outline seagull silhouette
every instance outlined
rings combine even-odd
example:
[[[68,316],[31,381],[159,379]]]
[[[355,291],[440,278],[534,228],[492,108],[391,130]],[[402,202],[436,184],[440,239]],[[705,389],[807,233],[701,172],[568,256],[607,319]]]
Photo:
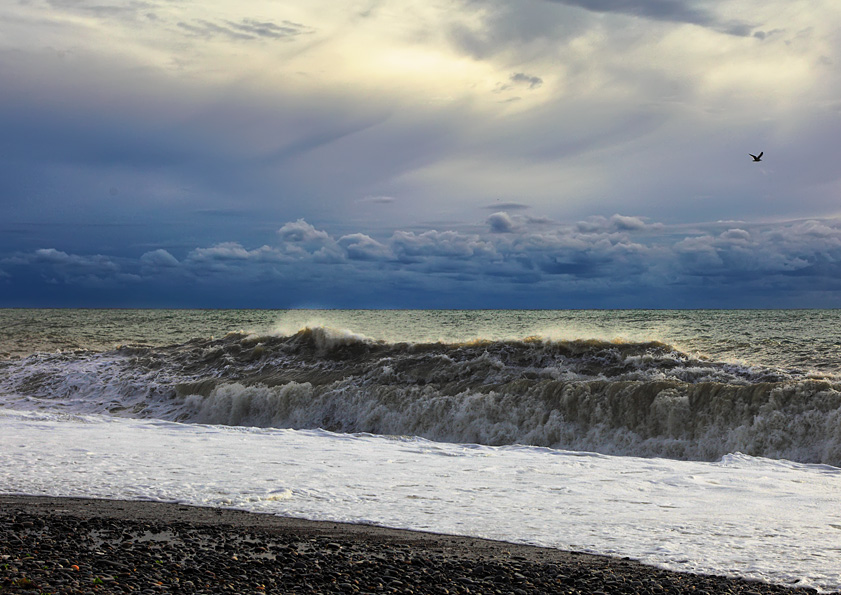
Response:
[[[764,153],[764,150],[757,155],[749,154],[753,159],[754,162],[760,162],[762,157]]]

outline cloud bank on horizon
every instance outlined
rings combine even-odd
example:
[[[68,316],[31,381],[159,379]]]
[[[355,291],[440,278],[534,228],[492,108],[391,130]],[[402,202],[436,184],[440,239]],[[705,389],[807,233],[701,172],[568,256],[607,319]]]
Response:
[[[841,287],[841,222],[810,220],[780,224],[713,223],[696,226],[650,222],[630,216],[592,217],[568,226],[498,211],[487,217],[484,228],[473,231],[397,230],[381,241],[361,232],[336,236],[301,219],[280,226],[272,243],[251,247],[231,241],[191,249],[179,258],[161,247],[134,257],[72,254],[52,248],[19,253],[0,259],[5,280],[30,300],[29,305],[50,305],[57,291],[70,306],[120,304],[126,306],[260,307],[265,308],[326,307],[506,308],[514,304],[522,308],[660,308],[733,307],[795,307],[806,299],[818,307],[831,306]]]
[[[430,2],[373,0],[340,5],[319,0],[182,3],[169,0],[17,0],[0,9],[0,306],[424,307],[841,307],[841,171],[836,166],[841,118],[841,73],[835,63],[841,44],[841,5],[829,1],[773,0],[724,3],[702,0],[558,0]],[[766,152],[760,164],[747,154]]]

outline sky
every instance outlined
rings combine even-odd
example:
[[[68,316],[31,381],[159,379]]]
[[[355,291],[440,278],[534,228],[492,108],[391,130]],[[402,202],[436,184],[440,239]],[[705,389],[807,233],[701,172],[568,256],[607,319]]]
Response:
[[[0,307],[399,308],[841,308],[841,6],[837,0],[446,0],[292,0],[9,0],[0,4]]]

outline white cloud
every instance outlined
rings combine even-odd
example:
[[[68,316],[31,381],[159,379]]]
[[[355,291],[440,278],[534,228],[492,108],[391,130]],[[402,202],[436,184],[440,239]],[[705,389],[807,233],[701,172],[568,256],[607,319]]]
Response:
[[[165,269],[178,267],[180,263],[174,256],[164,249],[156,249],[156,250],[144,253],[140,258],[141,264],[153,269]]]
[[[751,241],[751,234],[747,231],[740,229],[730,229],[721,234],[720,237],[722,240],[740,243],[749,242]]]
[[[229,261],[243,261],[248,260],[258,254],[258,251],[249,251],[240,244],[236,242],[226,242],[207,248],[197,248],[190,252],[188,259],[194,262]]]
[[[615,214],[609,218],[599,216],[592,216],[583,221],[578,222],[576,226],[578,230],[584,233],[594,233],[630,231],[638,231],[646,229],[647,225],[643,219],[639,217],[632,217]]]
[[[299,219],[295,222],[287,223],[278,230],[278,235],[283,242],[305,246],[313,247],[320,247],[332,242],[332,240],[327,232],[318,230],[303,219]]]
[[[344,249],[349,259],[354,260],[384,260],[393,258],[393,254],[389,248],[373,239],[367,235],[360,233],[345,235],[338,240],[338,244]]]
[[[62,266],[103,271],[115,271],[120,269],[109,257],[101,255],[86,256],[74,255],[52,248],[36,250],[30,258],[32,261]]]
[[[640,217],[629,217],[616,214],[611,217],[610,221],[614,229],[621,231],[641,230],[646,228],[646,224]]]

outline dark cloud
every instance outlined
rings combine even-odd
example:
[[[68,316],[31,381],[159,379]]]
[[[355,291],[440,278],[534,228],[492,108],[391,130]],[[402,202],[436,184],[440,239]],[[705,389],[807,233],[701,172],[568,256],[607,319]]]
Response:
[[[523,89],[530,90],[537,89],[543,84],[543,80],[539,77],[525,74],[526,73],[517,73],[510,76],[507,83],[498,83],[493,92],[499,94],[514,90],[519,90]],[[522,98],[518,96],[505,98],[502,102],[509,102],[521,100]]]
[[[754,28],[750,24],[733,21],[722,21],[713,13],[697,6],[700,3],[695,0],[549,0],[547,1],[581,8],[592,12],[621,14],[654,20],[692,24],[737,36],[749,36]]]
[[[659,205],[643,206],[658,199],[677,209],[690,209],[693,202],[672,199],[700,178],[719,181],[709,193],[740,195],[749,187],[743,212],[754,209],[763,190],[739,172],[725,171],[709,158],[709,147],[721,142],[714,124],[707,140],[670,109],[647,109],[646,79],[634,64],[621,70],[620,93],[606,87],[604,96],[620,100],[576,96],[577,83],[567,61],[552,70],[543,60],[565,50],[563,39],[548,49],[538,39],[501,65],[495,60],[486,64],[497,72],[490,81],[518,82],[516,94],[535,102],[502,117],[488,117],[471,101],[426,101],[426,93],[391,94],[392,86],[358,93],[352,84],[336,89],[319,82],[317,94],[295,87],[295,75],[263,78],[245,67],[235,81],[217,86],[195,73],[189,76],[162,76],[118,59],[112,64],[82,58],[69,66],[56,58],[50,69],[23,59],[17,73],[0,67],[0,151],[11,157],[0,164],[0,200],[20,204],[20,216],[5,221],[48,220],[64,205],[76,204],[96,218],[124,206],[123,220],[165,219],[154,226],[179,225],[196,246],[224,240],[223,223],[230,223],[232,237],[246,237],[232,227],[301,217],[328,222],[352,221],[360,205],[356,198],[375,192],[386,196],[369,202],[386,205],[389,196],[399,196],[399,208],[376,211],[382,227],[440,218],[466,219],[479,208],[516,213],[520,200],[546,208],[547,215],[574,220],[591,211],[589,205],[599,200],[599,211],[611,213],[628,205],[643,215],[657,214]],[[577,36],[586,35],[597,19],[591,14],[546,3],[524,11],[497,2],[488,18],[497,28],[475,27],[475,35],[488,35],[488,43],[504,53],[512,40],[527,40],[530,30],[547,39],[568,20],[578,21]],[[205,21],[229,31],[209,34],[253,36],[290,33],[281,20],[206,17]],[[692,160],[674,158],[680,138],[697,139]],[[172,248],[173,238],[132,236],[133,243]],[[601,58],[594,58],[594,71],[591,81],[608,81],[614,74],[601,72]],[[608,56],[615,38],[608,32],[597,43]],[[542,77],[548,77],[539,92],[527,92]],[[198,210],[223,217],[188,218]],[[369,228],[364,230],[381,241],[384,233]],[[698,209],[689,216],[698,220],[708,216]],[[89,247],[91,251],[114,250],[101,244]],[[551,71],[553,93],[544,92]],[[571,62],[585,59],[568,51]],[[348,222],[342,233],[356,232]],[[2,100],[15,95],[14,106]],[[114,200],[107,191],[120,188]],[[185,24],[198,24],[182,15]]]
[[[540,270],[551,275],[560,275],[581,278],[594,278],[600,276],[601,263],[597,263],[587,258],[581,258],[579,262],[572,261],[572,262],[557,258],[553,258],[541,263],[540,264]]]
[[[483,59],[513,50],[527,50],[531,48],[540,48],[544,51],[549,51],[559,43],[576,36],[585,24],[586,19],[572,11],[568,11],[559,18],[557,9],[550,2],[530,3],[526,11],[521,4],[500,0],[486,0],[480,3],[476,2],[465,3],[461,10],[472,17],[466,22],[457,19],[450,23],[446,31],[449,41],[460,50],[477,59]],[[477,21],[481,22],[481,26],[474,25]]]
[[[496,211],[503,210],[507,211],[512,210],[525,210],[531,208],[530,205],[520,203],[510,202],[500,202],[482,207],[483,209]]]
[[[397,201],[394,197],[388,196],[367,196],[358,200],[355,202],[362,204],[393,204]]]
[[[126,275],[119,264],[110,257],[102,255],[80,255],[70,254],[54,248],[43,248],[27,254],[19,254],[11,256],[3,261],[9,266],[19,270],[23,268],[36,270],[46,284],[59,284],[93,286],[98,286],[102,284],[118,284],[131,279],[133,275]]]
[[[10,306],[37,286],[63,286],[69,291],[98,287],[123,287],[126,294],[148,292],[164,281],[170,293],[181,287],[171,306],[222,306],[208,295],[196,302],[196,284],[208,287],[258,287],[280,296],[295,286],[295,299],[336,307],[370,307],[374,304],[423,307],[544,307],[561,298],[578,307],[661,307],[665,305],[688,307],[747,307],[760,301],[765,307],[824,307],[841,305],[838,293],[841,264],[841,220],[815,220],[769,225],[710,224],[687,231],[630,217],[591,218],[588,227],[558,225],[539,231],[525,223],[514,224],[497,212],[498,230],[492,224],[485,233],[431,230],[421,233],[398,230],[382,242],[362,232],[336,236],[301,219],[280,227],[275,244],[251,249],[238,242],[224,242],[191,250],[181,261],[164,249],[149,250],[134,260],[100,255],[75,255],[52,247],[0,258],[5,295],[0,304]],[[263,301],[253,299],[238,303],[240,307],[253,306]],[[346,288],[347,294],[326,290],[338,286]],[[281,299],[274,307],[294,305]],[[63,305],[59,296],[52,305]]]
[[[534,89],[540,87],[543,83],[542,78],[536,76],[528,75],[524,73],[517,73],[512,75],[509,80],[513,83],[526,86],[530,89]]]
[[[339,169],[354,159],[358,162],[346,170],[363,184],[349,182],[346,175],[327,175],[315,153],[368,130],[384,117],[376,100],[357,101],[344,90],[339,97],[326,92],[314,97],[266,96],[238,86],[220,86],[207,96],[196,90],[187,79],[167,78],[93,61],[69,72],[60,58],[37,62],[20,58],[20,75],[3,67],[0,55],[0,169],[0,221],[7,227],[33,223],[62,225],[58,231],[33,231],[31,240],[16,249],[34,249],[59,235],[77,237],[75,245],[60,244],[70,250],[112,251],[131,242],[167,247],[189,237],[193,246],[224,239],[219,230],[241,237],[234,227],[246,224],[254,231],[254,220],[271,221],[282,211],[292,218],[309,214],[304,208],[326,209],[311,197],[317,193],[328,199],[357,192],[361,185],[371,188],[383,165],[413,159],[420,150],[409,143],[378,149],[387,155],[379,160],[373,152],[388,142],[373,141],[361,151],[359,142],[348,149],[349,155],[330,160]],[[128,221],[146,228],[109,236],[108,245],[102,233],[79,235],[71,226],[90,222],[116,223]],[[1,236],[0,250],[12,243],[8,237]],[[181,228],[177,234],[165,229],[170,226]]]
[[[495,249],[491,243],[475,234],[464,234],[453,231],[444,231],[431,230],[421,233],[417,233],[409,231],[396,231],[388,242],[397,258],[403,262],[419,262],[426,258],[441,258],[463,260],[475,257],[487,257],[495,254]]]
[[[504,212],[498,212],[491,215],[488,219],[488,224],[492,233],[509,233],[515,230],[516,225],[510,216]]]
[[[90,15],[103,19],[114,18],[124,20],[128,19],[135,20],[142,16],[154,21],[155,17],[148,14],[160,6],[161,2],[153,2],[141,0],[97,0],[93,2],[85,0],[47,0],[47,4],[54,9]]]
[[[233,40],[284,39],[313,33],[314,29],[305,25],[288,21],[282,21],[278,24],[270,21],[262,21],[248,18],[244,18],[237,22],[228,20],[213,22],[201,19],[189,22],[179,22],[177,26],[194,36],[207,39],[221,36]]]
[[[534,225],[542,226],[549,225],[554,225],[558,223],[554,220],[547,217],[530,217],[532,216],[526,217],[527,224]]]

